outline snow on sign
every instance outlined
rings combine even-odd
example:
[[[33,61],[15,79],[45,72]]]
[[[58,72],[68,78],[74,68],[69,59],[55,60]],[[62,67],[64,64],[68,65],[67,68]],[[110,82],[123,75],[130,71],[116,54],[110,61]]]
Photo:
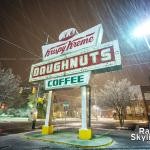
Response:
[[[103,33],[103,29],[101,24],[98,25],[87,30],[79,34],[78,33],[75,28],[68,29],[62,32],[59,37],[59,41],[60,39],[61,41],[54,43],[42,46],[43,61],[48,60],[61,56],[61,55],[74,52],[79,51],[85,48],[89,47],[96,46],[99,44],[101,44]]]
[[[35,64],[31,66],[30,78],[29,80],[30,82],[35,81],[48,79],[60,76],[69,75],[88,71],[97,70],[101,71],[106,72],[108,68],[110,68],[114,70],[116,69],[120,69],[121,63],[121,59],[120,52],[119,48],[118,41],[113,41],[98,46],[95,48],[87,48],[82,51],[77,51],[76,53],[72,53],[61,56],[59,58]]]
[[[77,74],[66,76],[64,76],[56,78],[45,80],[45,90],[58,89],[62,88],[66,88],[80,86],[87,85],[89,81],[90,76],[90,72],[85,72],[83,73]]]

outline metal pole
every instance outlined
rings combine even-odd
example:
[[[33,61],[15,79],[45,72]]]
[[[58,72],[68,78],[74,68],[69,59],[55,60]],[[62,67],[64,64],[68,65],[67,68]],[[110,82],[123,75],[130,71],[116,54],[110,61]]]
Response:
[[[50,115],[51,107],[52,95],[52,91],[49,91],[48,96],[48,101],[46,114],[45,125],[45,126],[49,126],[50,120]]]
[[[65,111],[65,128],[66,126],[66,109]]]
[[[88,97],[89,101],[89,113],[88,118],[89,116],[88,121],[88,127],[91,128],[91,87],[90,86],[88,87],[89,93]]]
[[[87,123],[86,120],[87,122],[86,109],[86,95],[87,91],[86,90],[86,86],[82,86],[81,88],[82,102],[82,129],[87,129]]]

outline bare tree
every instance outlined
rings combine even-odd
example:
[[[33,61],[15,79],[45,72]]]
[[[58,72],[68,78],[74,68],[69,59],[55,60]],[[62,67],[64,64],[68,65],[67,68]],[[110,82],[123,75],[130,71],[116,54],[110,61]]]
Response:
[[[130,91],[131,83],[127,79],[123,79],[119,81],[116,81],[115,79],[111,81],[107,81],[103,89],[100,90],[100,99],[99,104],[105,106],[113,108],[116,110],[119,120],[121,128],[124,124],[125,114],[126,107],[130,105],[130,101],[131,89]]]
[[[4,101],[8,103],[9,102],[11,103],[12,102],[15,104],[13,105],[17,105],[14,103],[15,98],[18,96],[19,92],[19,87],[21,80],[19,76],[15,76],[12,72],[12,69],[4,69],[0,68],[0,100],[1,102]]]

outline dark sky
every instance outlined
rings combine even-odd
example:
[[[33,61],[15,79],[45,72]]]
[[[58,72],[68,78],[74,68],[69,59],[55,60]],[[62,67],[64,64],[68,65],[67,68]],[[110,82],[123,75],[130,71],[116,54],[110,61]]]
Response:
[[[82,32],[86,30],[91,27],[101,23],[104,29],[104,34],[103,38],[102,43],[107,42],[118,39],[122,56],[123,70],[110,73],[98,74],[95,77],[95,78],[101,86],[107,79],[118,78],[123,78],[125,77],[132,81],[133,84],[137,84],[148,85],[149,81],[148,79],[150,75],[150,51],[147,46],[143,38],[136,38],[132,35],[134,28],[142,23],[146,19],[150,18],[150,0],[0,0],[0,60],[5,67],[12,68],[15,74],[20,75],[23,81],[28,81],[31,64],[33,64],[41,61],[41,46],[46,42],[46,37],[45,32],[50,34],[49,43],[52,43],[58,41],[58,37],[61,31],[72,27],[76,28],[78,32]]]

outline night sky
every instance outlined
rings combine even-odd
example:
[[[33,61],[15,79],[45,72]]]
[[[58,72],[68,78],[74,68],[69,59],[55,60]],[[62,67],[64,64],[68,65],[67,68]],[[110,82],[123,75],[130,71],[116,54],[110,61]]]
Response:
[[[133,31],[135,27],[139,25],[145,20],[150,18],[150,0],[0,0],[0,60],[5,67],[13,69],[14,73],[20,75],[23,81],[27,82],[29,78],[30,68],[32,64],[36,63],[41,62],[41,47],[46,41],[46,33],[48,33],[50,37],[49,39],[49,43],[53,43],[58,41],[58,37],[61,32],[66,29],[71,27],[76,28],[78,32],[82,32],[96,25],[101,23],[103,25],[104,33],[102,43],[103,43],[118,39],[122,58],[123,68],[121,71],[112,72],[100,74],[96,74],[94,79],[96,80],[99,85],[103,85],[106,80],[116,78],[116,79],[127,78],[134,84],[149,85],[150,67],[150,50],[147,46],[143,38],[137,38],[133,36]]]

